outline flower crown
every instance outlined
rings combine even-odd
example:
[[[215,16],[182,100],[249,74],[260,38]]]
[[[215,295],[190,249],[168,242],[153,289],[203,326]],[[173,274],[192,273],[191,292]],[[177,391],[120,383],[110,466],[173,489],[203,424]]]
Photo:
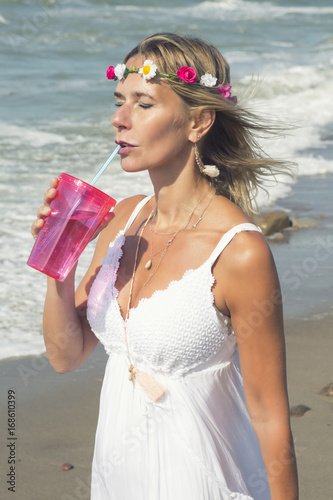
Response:
[[[146,60],[141,68],[138,69],[134,68],[130,70],[125,64],[118,64],[115,66],[109,66],[106,75],[109,80],[113,80],[115,81],[124,79],[129,73],[139,73],[145,80],[149,80],[157,76],[161,76],[169,78],[177,78],[183,81],[183,82],[193,84],[198,83],[201,85],[208,87],[216,87],[220,95],[224,98],[229,100],[234,103],[237,103],[237,96],[231,96],[231,85],[227,85],[217,84],[217,78],[212,76],[211,74],[207,72],[198,80],[195,69],[191,67],[183,66],[175,73],[162,73],[157,70],[157,66],[150,60]]]

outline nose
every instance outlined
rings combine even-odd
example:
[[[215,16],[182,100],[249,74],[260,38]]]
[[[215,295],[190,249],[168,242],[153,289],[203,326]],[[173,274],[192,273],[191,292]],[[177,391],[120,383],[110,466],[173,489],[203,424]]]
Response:
[[[122,104],[113,115],[111,119],[111,123],[114,127],[118,129],[129,128],[130,126],[130,113],[128,108],[126,104]]]

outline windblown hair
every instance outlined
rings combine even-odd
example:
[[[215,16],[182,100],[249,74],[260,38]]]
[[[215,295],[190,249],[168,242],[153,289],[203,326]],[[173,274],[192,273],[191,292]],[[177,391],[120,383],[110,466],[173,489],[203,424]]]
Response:
[[[280,128],[267,123],[240,105],[222,97],[215,88],[205,86],[198,83],[194,84],[185,83],[178,78],[167,78],[159,77],[163,83],[169,85],[183,100],[185,108],[189,114],[197,110],[214,110],[216,114],[215,122],[205,137],[201,151],[201,155],[205,164],[213,164],[217,166],[220,172],[219,176],[210,180],[219,193],[229,198],[249,215],[255,214],[255,201],[259,186],[265,189],[263,184],[268,177],[275,177],[278,173],[292,174],[292,164],[283,161],[270,158],[262,149],[258,142],[259,138],[265,137],[280,136]],[[159,33],[149,37],[127,54],[124,60],[125,64],[130,58],[140,55],[145,59],[152,59],[157,66],[159,72],[174,73],[183,66],[193,67],[199,77],[207,72],[216,77],[219,84],[226,85],[230,83],[230,72],[229,65],[214,45],[206,41],[194,37],[177,35],[170,33]]]

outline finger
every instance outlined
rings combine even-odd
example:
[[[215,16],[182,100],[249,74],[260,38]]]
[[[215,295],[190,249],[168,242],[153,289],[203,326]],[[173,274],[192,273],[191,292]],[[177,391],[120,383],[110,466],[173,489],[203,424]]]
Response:
[[[33,223],[31,227],[31,231],[32,235],[34,238],[35,239],[37,238],[40,231],[43,227],[45,225],[45,221],[42,219],[36,219]]]
[[[44,204],[49,206],[56,196],[57,192],[57,188],[59,184],[59,179],[56,177],[54,177],[51,182],[50,184],[50,188],[45,192],[44,199]]]
[[[57,192],[56,188],[52,188],[54,187],[50,188],[45,192],[44,199],[44,205],[45,205],[49,206],[55,198],[57,193]]]
[[[51,207],[48,205],[44,205],[40,207],[37,212],[37,220],[40,219],[44,219],[50,215],[51,211]]]
[[[51,182],[50,185],[51,188],[57,188],[59,184],[59,179],[56,177],[54,177]]]

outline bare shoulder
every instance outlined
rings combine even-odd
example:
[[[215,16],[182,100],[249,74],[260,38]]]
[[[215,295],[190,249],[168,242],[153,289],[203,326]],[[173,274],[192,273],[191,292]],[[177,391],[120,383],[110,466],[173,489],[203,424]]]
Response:
[[[113,210],[113,216],[105,228],[101,232],[98,238],[94,255],[92,262],[93,268],[100,264],[101,261],[106,254],[111,242],[113,242],[121,230],[125,228],[127,222],[136,206],[145,196],[141,195],[137,195],[120,201]]]
[[[123,215],[125,213],[132,212],[136,206],[142,199],[146,198],[146,196],[141,194],[139,194],[128,198],[126,198],[122,200],[115,206],[114,210],[113,210],[115,214]]]
[[[279,289],[279,281],[273,256],[269,246],[262,234],[256,231],[243,231],[236,234],[224,251],[221,256],[221,261],[217,272],[220,272],[220,276],[226,283],[230,292],[229,299],[233,296],[235,299],[239,298],[242,294],[247,295],[255,294],[258,290],[265,291]]]
[[[224,254],[229,264],[228,265],[232,270],[234,272],[244,272],[248,268],[252,269],[257,268],[261,268],[266,265],[271,265],[273,262],[273,257],[269,246],[263,235],[259,232],[254,230],[244,230],[236,234],[226,248]]]
[[[125,227],[127,222],[135,208],[140,201],[146,197],[143,195],[137,195],[124,199],[117,204],[113,211],[114,216],[100,234],[99,239],[99,244],[104,246],[105,242],[108,246],[110,242],[114,240],[118,233]]]
[[[216,261],[214,268],[214,274],[216,282],[215,291],[215,300],[217,307],[225,313],[231,314],[232,310],[238,309],[242,303],[248,303],[255,299],[263,299],[273,292],[279,295],[279,282],[274,259],[268,244],[261,232],[253,230],[244,230],[235,234]],[[223,226],[220,231],[222,235],[237,225],[244,223],[254,223],[251,219],[238,208],[229,203],[225,205]]]
[[[269,246],[261,232],[254,230],[242,230],[234,235],[234,236],[223,252],[220,259],[224,261],[224,268],[226,264],[234,271],[244,271],[247,266],[254,266],[259,265],[265,261],[272,262],[272,255]],[[238,225],[246,223],[250,223],[255,225],[254,221],[237,206],[233,203],[220,196],[219,212],[218,217],[220,234],[223,235]]]

